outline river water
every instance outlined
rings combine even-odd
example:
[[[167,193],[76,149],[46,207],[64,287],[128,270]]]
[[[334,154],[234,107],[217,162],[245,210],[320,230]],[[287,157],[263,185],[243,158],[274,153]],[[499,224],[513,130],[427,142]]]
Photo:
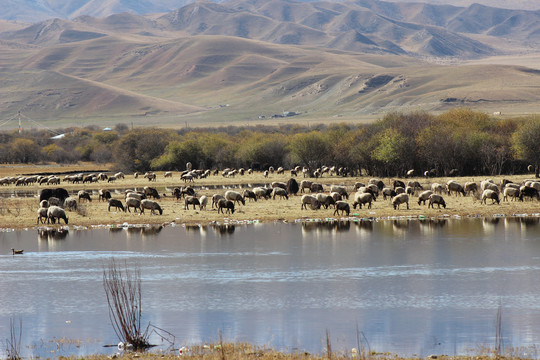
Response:
[[[77,230],[72,227],[64,234],[40,233],[36,230],[0,232],[0,341],[10,337],[10,319],[22,324],[21,351],[24,356],[82,355],[96,353],[111,354],[118,349],[102,345],[119,343],[110,322],[103,284],[103,272],[113,258],[118,266],[141,270],[144,324],[150,323],[168,332],[149,336],[157,351],[215,341],[245,341],[286,351],[324,352],[328,332],[333,350],[346,351],[359,346],[374,351],[387,351],[403,355],[462,354],[495,346],[497,329],[502,330],[502,345],[532,357],[540,335],[540,225],[537,218],[497,218],[425,221],[416,220],[282,223],[195,227],[168,226],[161,229],[141,228]],[[11,255],[11,248],[24,249],[24,255]]]

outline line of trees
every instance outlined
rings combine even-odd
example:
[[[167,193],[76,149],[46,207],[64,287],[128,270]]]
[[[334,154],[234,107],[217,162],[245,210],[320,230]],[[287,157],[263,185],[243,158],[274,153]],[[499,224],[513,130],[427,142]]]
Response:
[[[100,163],[114,162],[118,170],[129,171],[168,170],[183,170],[188,161],[198,168],[250,167],[260,169],[270,166],[292,167],[296,165],[307,166],[313,169],[323,165],[346,167],[351,170],[374,176],[402,176],[410,169],[415,169],[418,174],[433,169],[440,175],[448,174],[452,169],[462,175],[490,175],[524,173],[529,165],[533,165],[537,175],[540,156],[540,118],[533,116],[507,119],[497,118],[466,108],[456,108],[437,116],[428,112],[390,113],[372,124],[344,124],[308,126],[295,125],[254,127],[227,127],[207,129],[184,129],[176,131],[150,127],[131,129],[119,123],[113,131],[103,131],[95,127],[61,129],[67,136],[53,141],[47,131],[0,133],[0,163],[18,163],[94,161]]]

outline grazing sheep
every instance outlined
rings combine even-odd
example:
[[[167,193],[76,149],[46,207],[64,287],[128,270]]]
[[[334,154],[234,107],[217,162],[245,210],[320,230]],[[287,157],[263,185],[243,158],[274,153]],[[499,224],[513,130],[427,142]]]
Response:
[[[300,184],[300,192],[304,192],[304,189],[311,189],[311,184],[312,186],[313,182],[309,180],[302,180]]]
[[[404,203],[406,203],[407,207],[408,210],[409,208],[409,195],[403,193],[395,196],[392,200],[392,204],[394,208],[395,209],[399,209],[399,206]]]
[[[426,203],[426,201],[428,201],[430,197],[434,192],[430,190],[426,190],[421,193],[420,194],[418,198],[418,205],[421,205],[421,202],[424,206]]]
[[[302,196],[301,201],[301,209],[307,209],[307,205],[310,205],[311,210],[315,210],[320,209],[321,205],[320,203],[315,196],[306,194]]]
[[[151,210],[151,214],[155,215],[155,211],[158,211],[161,216],[163,212],[162,209],[158,203],[152,200],[145,199],[141,201],[141,213],[144,213],[144,209],[148,209]]]
[[[194,182],[194,179],[192,174],[188,173],[189,174],[182,174],[181,177],[182,180],[187,183],[188,181],[190,182]]]
[[[326,194],[320,193],[319,193],[315,195],[315,197],[319,202],[319,203],[327,209],[331,205],[335,205],[335,200],[330,196]]]
[[[368,204],[368,209],[371,209],[372,205],[373,200],[374,202],[374,197],[372,193],[368,193],[356,192],[354,197],[353,208],[356,209],[357,204],[361,210],[362,209],[362,205]]]
[[[208,197],[206,195],[202,195],[199,200],[200,206],[199,205],[200,210],[206,210],[206,208],[208,201]]]
[[[173,175],[171,171],[168,171],[164,173],[164,178],[172,177],[172,175]]]
[[[40,207],[37,211],[37,215],[38,215],[36,224],[38,224],[41,222],[43,225],[47,219],[48,221],[48,207]]]
[[[125,212],[126,211],[121,201],[117,199],[109,199],[108,206],[108,211],[110,212],[111,207],[117,208],[116,209],[117,212],[119,208],[120,209]]]
[[[87,201],[91,202],[92,200],[89,193],[84,190],[80,190],[78,193],[78,201],[81,202],[81,199],[87,200]]]
[[[285,189],[287,188],[287,184],[283,182],[279,182],[275,181],[276,182],[272,182],[271,185],[272,188],[281,187],[279,188]]]
[[[99,190],[98,191],[98,201],[107,201],[112,198],[110,191],[108,190],[101,189]]]
[[[253,187],[253,192],[258,199],[262,198],[269,199],[269,198],[271,195],[271,191],[273,191],[273,189],[266,188],[262,187],[255,187],[254,189]]]
[[[238,192],[230,190],[227,190],[224,195],[225,199],[235,202],[242,203],[242,205],[245,205],[245,200],[243,196]]]
[[[405,188],[406,186],[404,182],[400,180],[394,180],[393,183],[393,187],[394,191],[397,187],[401,187]]]
[[[146,196],[143,194],[132,191],[130,191],[126,193],[125,197],[126,201],[128,198],[134,198],[140,201],[141,201],[144,199],[146,199]]]
[[[519,188],[514,188],[516,187],[508,186],[510,187],[505,187],[503,191],[503,201],[508,201],[508,197],[511,197],[514,202],[515,199],[519,199],[521,201],[523,201],[523,196],[520,191]]]
[[[404,193],[406,193],[406,189],[403,187],[399,187],[395,188],[395,191],[396,195]]]
[[[329,196],[333,198],[335,202],[340,201],[342,201],[343,198],[342,195],[336,192],[331,192]]]
[[[453,191],[458,197],[458,194],[462,194],[464,196],[466,195],[464,190],[463,186],[454,180],[449,180],[446,185],[446,189],[448,194],[451,195]]]
[[[125,174],[122,172],[118,172],[113,175],[115,178],[116,179],[123,179],[125,178]]]
[[[434,206],[432,205],[437,204],[438,206],[439,209],[441,205],[445,208],[446,208],[446,204],[442,195],[436,194],[431,194],[429,197],[428,207],[434,208]]]
[[[490,189],[487,189],[483,191],[482,196],[481,203],[487,204],[486,203],[487,198],[492,199],[492,204],[496,202],[498,203],[496,204],[500,204],[499,196],[498,192],[496,192]]]
[[[494,191],[498,193],[500,193],[500,191],[499,187],[495,184],[490,182],[487,182],[483,184],[484,186],[482,188],[483,191],[487,189]]]
[[[406,176],[407,178],[414,177],[415,173],[415,170],[414,169],[410,169],[412,170],[408,170],[406,173]]]
[[[43,208],[47,208],[49,207],[49,203],[48,200],[44,200],[40,201],[40,207]]]
[[[385,186],[383,181],[379,179],[371,179],[368,181],[368,185],[371,184],[376,185],[380,191],[381,190],[385,187]]]
[[[220,199],[218,202],[217,207],[218,205],[218,215],[221,211],[221,213],[224,213],[223,209],[227,209],[227,212],[225,213],[229,213],[234,214],[235,208],[234,202],[230,200],[224,199]]]
[[[132,207],[134,208],[134,212],[137,213],[137,209],[141,210],[141,200],[133,197],[129,197],[127,198],[126,199],[126,207],[129,213],[130,211],[131,213],[130,208]]]
[[[54,197],[50,197],[48,200],[49,204],[49,206],[57,206],[62,207],[63,205],[63,201],[58,198]]]
[[[348,217],[350,213],[350,206],[347,202],[343,201],[337,201],[335,205],[335,208],[334,215],[339,214],[339,210],[340,211],[342,216],[344,212]]]
[[[109,183],[115,182],[117,179],[117,177],[113,175],[114,176],[110,176],[107,181]]]
[[[432,183],[431,186],[431,190],[433,193],[442,194],[443,192],[447,192],[445,190],[445,188],[442,184],[438,183]]]
[[[407,183],[407,187],[411,187],[413,190],[414,193],[417,190],[423,190],[423,186],[417,181],[408,181]]]
[[[349,199],[349,196],[345,186],[333,185],[331,185],[330,190],[330,192],[335,192],[339,193],[343,197],[347,199]]]
[[[143,192],[147,199],[148,198],[160,199],[160,196],[156,188],[147,186],[146,185],[143,189]]]
[[[249,199],[256,201],[257,201],[257,196],[253,191],[249,189],[245,189],[242,194],[245,200],[246,198]]]
[[[224,199],[226,198],[223,195],[219,194],[214,194],[212,197],[212,208],[214,208],[214,204],[216,208],[218,205],[219,200]]]
[[[464,186],[464,190],[466,194],[467,195],[471,193],[472,192],[475,196],[478,190],[478,184],[474,182],[465,182]]]
[[[57,219],[59,224],[60,223],[60,219],[64,219],[65,224],[68,224],[68,219],[64,210],[64,209],[61,208],[57,206],[50,206],[47,210],[47,223],[52,222],[52,224],[55,224]]]
[[[77,201],[76,199],[72,197],[69,197],[65,199],[64,203],[64,207],[66,210],[75,211],[77,210]]]
[[[364,183],[360,182],[356,182],[354,186],[354,191],[358,191],[359,188],[367,186]]]
[[[272,195],[272,199],[275,200],[275,196],[279,196],[282,200],[284,196],[288,201],[288,195],[286,190],[280,187],[275,187],[273,190]]]
[[[358,193],[368,193],[372,195],[373,197],[373,201],[377,201],[376,200],[378,193],[378,189],[376,186],[372,185],[368,186],[370,187],[360,187],[357,192]]]
[[[310,189],[311,192],[314,193],[323,192],[323,185],[319,183],[312,183]]]
[[[386,187],[382,189],[383,199],[386,200],[388,196],[390,199],[396,195],[397,195],[396,191],[394,189],[387,187]]]
[[[194,196],[186,196],[185,199],[185,210],[189,210],[189,205],[193,205],[193,209],[195,210],[197,204],[200,208],[200,201]]]
[[[409,195],[414,196],[415,194],[415,188],[408,186],[405,189],[405,193]]]
[[[143,177],[148,179],[148,181],[154,181],[155,183],[156,179],[156,174],[152,172],[146,172]]]

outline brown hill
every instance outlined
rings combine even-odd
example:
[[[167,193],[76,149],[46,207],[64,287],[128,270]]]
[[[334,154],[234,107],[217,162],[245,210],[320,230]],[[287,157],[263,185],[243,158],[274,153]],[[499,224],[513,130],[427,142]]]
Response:
[[[506,54],[507,59],[533,51],[538,41],[538,12],[487,8],[477,5],[466,7],[389,3],[376,0],[301,3],[283,0],[235,0],[225,3],[199,1],[164,15],[142,16],[124,13],[101,18],[81,16],[71,21],[56,19],[33,24],[24,27],[0,23],[0,113],[3,118],[13,117],[20,109],[28,116],[51,122],[75,122],[79,119],[113,122],[133,121],[146,124],[150,121],[163,124],[244,122],[292,111],[300,113],[294,121],[323,121],[373,119],[387,112],[416,110],[443,111],[452,106],[467,106],[484,111],[518,114],[539,111],[540,100],[538,63],[533,60],[518,66],[499,57],[497,61],[508,65],[497,65],[487,57]],[[477,59],[476,65],[463,65],[464,59]]]

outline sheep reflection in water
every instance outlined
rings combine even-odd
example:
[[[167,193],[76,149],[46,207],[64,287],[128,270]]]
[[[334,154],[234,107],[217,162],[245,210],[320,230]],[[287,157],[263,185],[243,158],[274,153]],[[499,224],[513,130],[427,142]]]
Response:
[[[221,224],[217,225],[214,225],[212,226],[218,235],[230,235],[234,233],[236,228],[236,226],[235,225],[227,224]]]
[[[65,240],[69,232],[69,230],[61,228],[57,229],[53,228],[40,228],[42,229],[38,229],[38,239],[46,241],[51,240]]]
[[[316,231],[317,232],[344,232],[349,231],[351,226],[351,222],[347,220],[336,220],[334,221],[325,221],[303,222],[302,225],[302,232],[307,233]]]

